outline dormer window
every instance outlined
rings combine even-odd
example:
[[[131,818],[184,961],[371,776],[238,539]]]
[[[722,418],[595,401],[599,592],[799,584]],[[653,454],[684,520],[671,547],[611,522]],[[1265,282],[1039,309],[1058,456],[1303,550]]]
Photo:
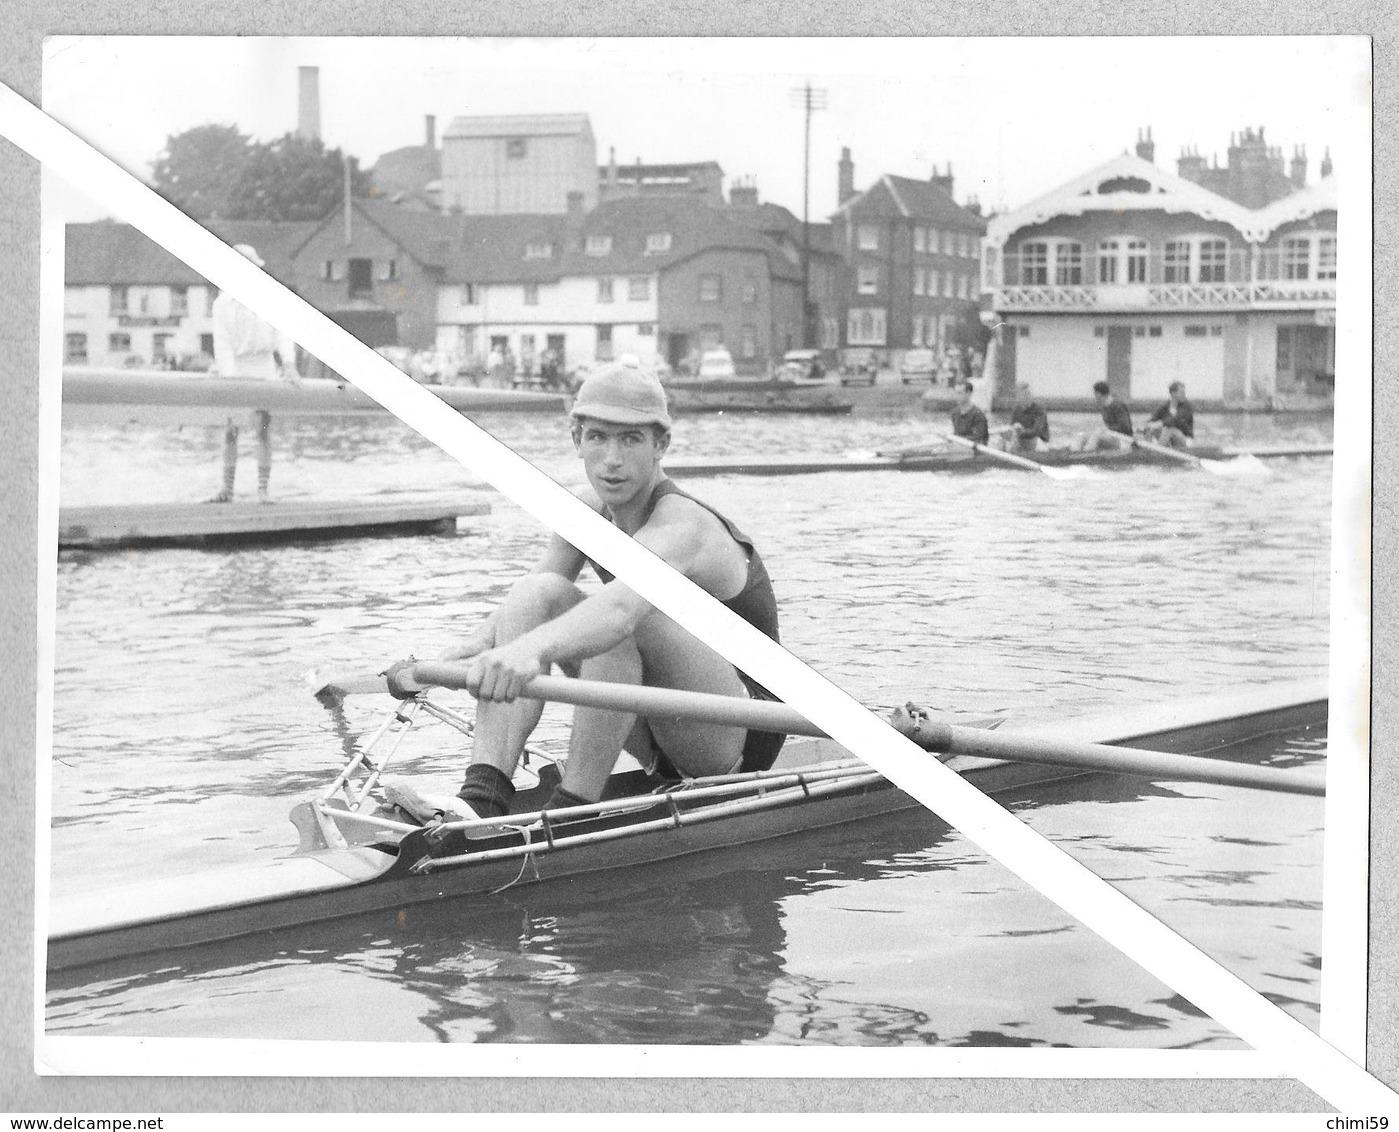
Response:
[[[646,240],[646,254],[654,254],[668,252],[672,245],[672,234],[668,232],[649,233]]]
[[[526,245],[525,260],[551,258],[553,254],[553,244],[546,241],[531,241]]]
[[[527,153],[527,143],[525,138],[521,137],[511,137],[506,140],[506,156],[510,159],[522,159],[526,157]]]
[[[605,256],[610,254],[612,249],[612,237],[608,235],[591,235],[586,238],[585,254],[591,256]]]

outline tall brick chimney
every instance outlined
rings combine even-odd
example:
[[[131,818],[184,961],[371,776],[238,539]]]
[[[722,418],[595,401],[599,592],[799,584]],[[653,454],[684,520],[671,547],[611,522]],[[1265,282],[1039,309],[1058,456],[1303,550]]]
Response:
[[[319,69],[314,66],[300,66],[299,71],[299,93],[297,137],[306,141],[320,140],[320,112],[318,79]]]
[[[1333,168],[1328,145],[1325,149],[1319,169],[1319,173],[1320,177],[1325,178],[1331,176]]]
[[[729,205],[737,207],[756,208],[759,202],[758,190],[755,179],[745,178],[731,185],[729,193]]]
[[[431,150],[436,148],[435,133],[435,116],[430,114],[425,116],[425,147]]]
[[[1304,146],[1295,146],[1290,165],[1289,178],[1293,185],[1299,189],[1305,187],[1307,176],[1307,170],[1308,162]]]
[[[935,164],[930,180],[933,185],[943,190],[949,197],[953,197],[954,180],[951,162],[949,161],[946,173],[940,173]]]
[[[841,158],[838,167],[838,204],[843,204],[855,195],[854,184],[854,169],[850,147],[842,147]]]

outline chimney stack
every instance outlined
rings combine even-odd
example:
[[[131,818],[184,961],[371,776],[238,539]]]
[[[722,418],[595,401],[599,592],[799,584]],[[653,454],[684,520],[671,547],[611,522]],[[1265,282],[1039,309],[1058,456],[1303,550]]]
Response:
[[[949,197],[953,196],[954,181],[951,163],[949,161],[946,173],[940,173],[935,163],[930,181],[933,185],[943,190]]]
[[[1137,156],[1149,162],[1154,162],[1154,144],[1151,133],[1151,127],[1147,126],[1144,137],[1142,130],[1138,129],[1138,135],[1135,149]]]
[[[320,141],[320,115],[318,77],[319,69],[314,66],[300,66],[299,71],[299,95],[297,137],[305,141]]]
[[[842,147],[841,156],[838,168],[838,204],[843,204],[855,195],[854,184],[854,169],[850,147]]]
[[[739,207],[756,208],[759,202],[756,181],[751,178],[744,178],[731,186],[729,196],[729,205]]]
[[[435,116],[430,114],[425,116],[425,146],[430,150],[435,150],[436,146],[435,135]]]
[[[1289,178],[1294,186],[1299,189],[1305,186],[1306,182],[1307,168],[1308,163],[1304,146],[1295,146],[1291,161]]]
[[[1331,176],[1333,168],[1328,146],[1325,150],[1319,169],[1319,173],[1322,178]]]

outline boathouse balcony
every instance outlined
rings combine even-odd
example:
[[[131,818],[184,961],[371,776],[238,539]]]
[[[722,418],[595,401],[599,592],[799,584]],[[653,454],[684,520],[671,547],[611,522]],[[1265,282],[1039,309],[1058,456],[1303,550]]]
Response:
[[[1236,249],[1209,261],[1170,259],[1152,251],[1076,262],[1015,253],[998,257],[988,247],[983,278],[994,310],[1127,312],[1208,310],[1215,311],[1322,309],[1336,306],[1335,255],[1302,255],[1291,249]]]

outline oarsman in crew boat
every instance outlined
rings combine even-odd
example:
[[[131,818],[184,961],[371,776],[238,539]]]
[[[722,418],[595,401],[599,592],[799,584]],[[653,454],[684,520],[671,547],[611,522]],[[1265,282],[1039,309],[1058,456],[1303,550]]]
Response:
[[[1005,450],[1012,452],[1033,452],[1047,446],[1050,438],[1048,417],[1044,409],[1035,401],[1029,383],[1017,383],[1010,424],[1000,430],[1002,445]]]
[[[295,366],[296,348],[291,339],[264,321],[226,292],[214,299],[211,310],[214,354],[214,370],[219,376],[250,378],[269,381],[283,380],[300,385],[300,378]],[[269,484],[272,460],[271,415],[267,410],[253,409],[251,423],[256,432],[258,477],[257,490],[259,502],[270,502]],[[208,502],[225,503],[233,500],[240,430],[236,417],[228,416],[225,428],[222,489]],[[252,246],[241,243],[233,248],[260,268],[265,263]]]
[[[1168,388],[1169,399],[1155,411],[1143,430],[1143,434],[1149,439],[1171,447],[1183,449],[1188,448],[1194,437],[1193,408],[1186,398],[1184,382],[1174,380]]]
[[[386,798],[423,821],[498,817],[508,812],[514,792],[511,777],[543,710],[539,701],[518,698],[527,682],[556,666],[568,675],[594,680],[648,685],[728,696],[773,699],[767,691],[600,566],[591,564],[604,585],[588,596],[575,584],[588,558],[555,534],[535,567],[516,582],[500,607],[440,659],[469,662],[468,688],[478,697],[473,755],[457,797],[425,796],[405,785],[385,786]],[[778,611],[770,578],[752,541],[719,512],[689,495],[666,476],[660,464],[670,441],[671,420],[659,379],[638,366],[618,363],[595,369],[580,386],[571,409],[572,439],[590,486],[579,494],[602,516],[774,640],[778,639]],[[614,711],[577,707],[562,780],[544,809],[597,802],[623,749],[661,778],[696,777],[770,768],[786,736],[670,717],[640,717]]]
[[[989,428],[986,416],[982,409],[973,403],[974,385],[969,379],[958,384],[958,399],[950,414],[954,435],[985,445],[989,443]]]
[[[1079,447],[1083,451],[1116,450],[1130,447],[1134,432],[1129,412],[1126,405],[1112,394],[1109,384],[1105,380],[1093,384],[1093,391],[1100,410],[1103,425],[1085,437]]]

